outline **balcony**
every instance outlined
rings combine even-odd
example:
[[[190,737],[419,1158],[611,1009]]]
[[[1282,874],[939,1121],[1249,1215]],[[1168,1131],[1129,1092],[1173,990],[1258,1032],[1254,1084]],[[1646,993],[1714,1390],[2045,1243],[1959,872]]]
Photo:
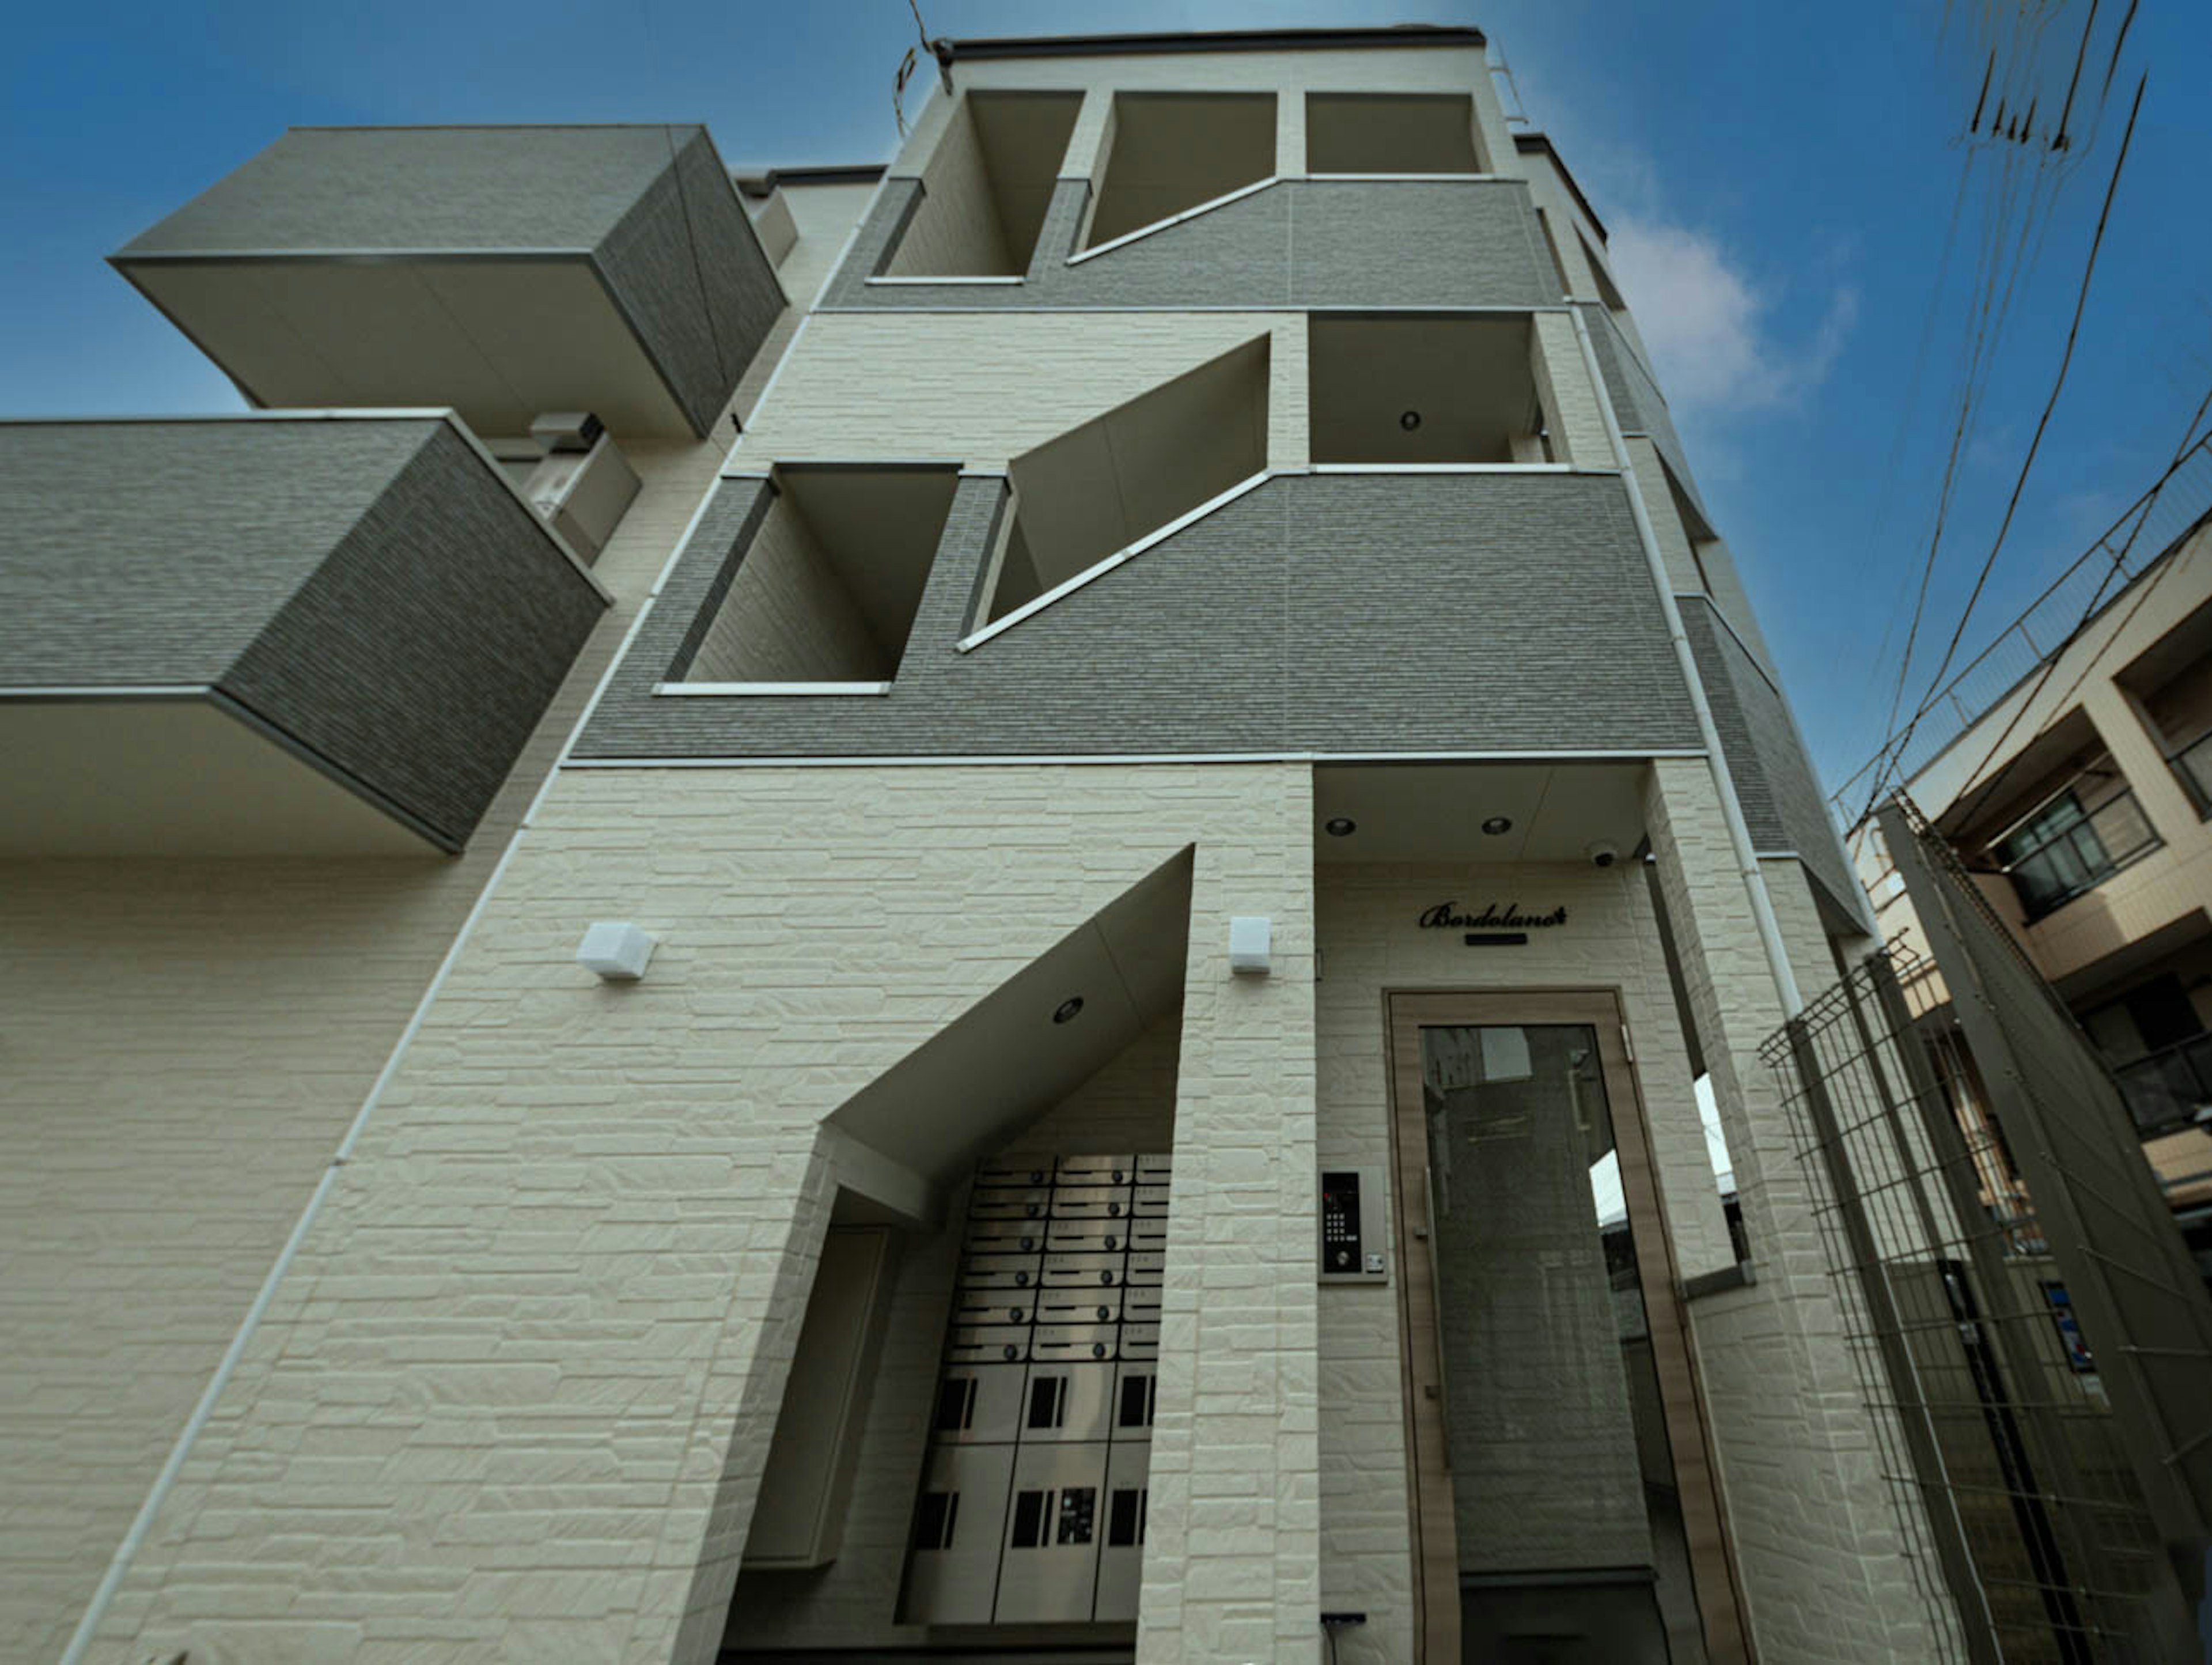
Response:
[[[2195,1123],[2212,1111],[2212,1033],[2206,1033],[2113,1067],[2139,1132],[2146,1137]]]
[[[427,854],[464,848],[606,606],[606,595],[458,422],[436,412],[350,416],[0,423],[0,489],[10,534],[0,574],[0,754],[9,760],[9,790],[0,803],[0,856]]]
[[[704,436],[786,305],[781,288],[707,133],[697,126],[295,129],[111,256],[112,264],[226,371],[252,404],[273,407],[454,407],[479,434],[521,434],[540,411],[595,410],[617,435]]]
[[[2130,789],[2112,787],[2113,778],[2091,771],[2058,794],[1992,847],[2001,870],[2009,879],[2030,923],[2100,885],[2134,861],[2159,847],[2160,842]]]

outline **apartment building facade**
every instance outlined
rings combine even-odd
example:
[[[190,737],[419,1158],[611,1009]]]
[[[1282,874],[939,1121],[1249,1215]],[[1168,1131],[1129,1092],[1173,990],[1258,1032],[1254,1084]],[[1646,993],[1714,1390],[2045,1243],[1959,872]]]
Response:
[[[116,254],[114,264],[264,408],[246,419],[0,428],[31,610],[0,659],[0,714],[38,787],[4,811],[9,1017],[4,1455],[11,1479],[0,1646],[68,1659],[823,1658],[1869,1660],[1931,1656],[1957,1621],[1923,1599],[1761,1043],[1869,925],[1758,632],[1605,258],[1605,228],[1547,141],[1506,125],[1471,28],[943,42],[928,101],[887,167],[732,174],[699,129],[296,130]],[[1705,1078],[1734,1174],[1723,1197],[1695,1083]]]
[[[2119,1083],[2141,1140],[2201,1273],[2212,1284],[2212,447],[2200,441],[1940,694],[1904,760],[1900,789],[1960,857],[1990,909],[2036,971],[2050,982]],[[1880,828],[1871,816],[1855,827],[1848,842],[1884,938],[1922,958],[1912,1000],[1936,1031],[1956,1035],[1950,994]],[[1952,1047],[1955,1094],[1972,1115],[1989,1101],[1969,1048]]]

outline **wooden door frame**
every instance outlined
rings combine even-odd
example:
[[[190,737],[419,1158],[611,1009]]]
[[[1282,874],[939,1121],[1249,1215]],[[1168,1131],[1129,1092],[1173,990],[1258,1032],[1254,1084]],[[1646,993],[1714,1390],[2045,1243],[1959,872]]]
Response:
[[[1459,1571],[1443,1423],[1443,1395],[1427,1184],[1426,1132],[1422,1121],[1420,1030],[1425,1026],[1588,1025],[1595,1036],[1692,1567],[1695,1597],[1711,1665],[1735,1665],[1755,1658],[1744,1619],[1734,1551],[1716,1470],[1697,1358],[1665,1219],[1638,1070],[1630,1049],[1620,989],[1585,987],[1480,990],[1388,989],[1382,992],[1395,1225],[1417,1656],[1435,1665],[1455,1665],[1460,1657]],[[1407,1137],[1407,1116],[1419,1137]]]

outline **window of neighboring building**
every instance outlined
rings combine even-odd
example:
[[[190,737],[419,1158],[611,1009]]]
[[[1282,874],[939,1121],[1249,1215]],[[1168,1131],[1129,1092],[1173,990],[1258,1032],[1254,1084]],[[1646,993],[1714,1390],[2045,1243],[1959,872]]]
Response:
[[[957,485],[957,471],[945,465],[780,465],[773,479],[774,500],[743,556],[684,678],[684,683],[781,687],[803,684],[867,691],[893,681],[915,620]]]
[[[2135,799],[2114,770],[2091,769],[1991,843],[1990,851],[2012,883],[2030,920],[2037,919],[2102,883],[2159,842]]]
[[[1097,185],[1095,207],[1085,242],[1091,248],[1159,223],[1274,175],[1276,107],[1273,94],[1116,94]]]
[[[1080,93],[975,90],[957,100],[921,177],[922,197],[883,271],[889,276],[1020,276],[1025,274],[1045,218],[1081,102]]]
[[[1340,93],[1310,93],[1306,99],[1307,170],[1310,173],[1389,174],[1409,173],[1473,174],[1483,172],[1475,133],[1474,102],[1469,95]]]
[[[1316,464],[1372,465],[1507,464],[1552,460],[1548,419],[1536,376],[1537,344],[1528,316],[1518,314],[1316,314],[1309,321],[1310,403],[1312,460]]]

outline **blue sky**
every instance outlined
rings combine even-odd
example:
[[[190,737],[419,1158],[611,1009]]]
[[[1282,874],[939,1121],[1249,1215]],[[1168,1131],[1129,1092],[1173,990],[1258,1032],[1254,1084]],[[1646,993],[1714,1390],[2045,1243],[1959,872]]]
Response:
[[[1927,1],[1850,13],[1802,4],[1610,4],[1522,0],[1414,13],[1359,3],[1047,5],[927,0],[929,29],[945,35],[1422,20],[1480,24],[1510,62],[1522,97],[1595,200],[1719,527],[1735,550],[1823,775],[1839,781],[1879,741],[1911,586],[1919,573],[1965,370],[1974,272],[2006,153],[1960,143],[1989,55],[1966,14],[2002,9]],[[706,119],[732,162],[879,160],[892,149],[891,77],[915,28],[904,0],[767,5],[748,0],[439,4],[391,0],[373,9],[258,3],[36,9],[15,18],[0,79],[0,202],[9,232],[0,262],[0,415],[235,409],[229,385],[101,263],[103,255],[267,143],[288,123]],[[2212,218],[2203,212],[2212,112],[2200,88],[2212,55],[2212,9],[2189,0],[2142,0],[2102,125],[2062,179],[1996,344],[1960,470],[1913,690],[1923,688],[1991,537],[2055,370],[2094,219],[2138,69],[2152,76],[2065,392],[1966,647],[1990,635],[2157,475],[2212,379]],[[2056,11],[2043,57],[2063,75],[2087,0]]]

